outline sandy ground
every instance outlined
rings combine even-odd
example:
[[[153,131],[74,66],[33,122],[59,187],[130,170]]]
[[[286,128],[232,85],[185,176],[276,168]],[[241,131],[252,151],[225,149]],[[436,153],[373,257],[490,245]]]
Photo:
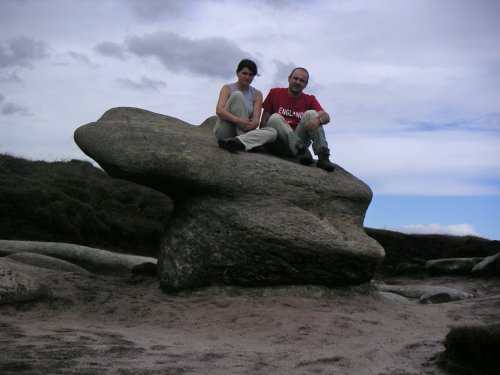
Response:
[[[462,278],[436,278],[423,280],[395,279],[386,282],[407,284],[424,283],[456,287],[475,294],[476,298],[458,302],[430,305],[423,305],[413,301],[407,305],[381,298],[369,285],[351,288],[329,289],[311,286],[249,289],[232,287],[213,287],[193,292],[174,295],[163,294],[155,279],[141,276],[123,278],[58,272],[46,270],[41,276],[53,291],[50,299],[13,306],[0,306],[0,374],[349,374],[376,375],[446,374],[438,365],[439,353],[444,351],[443,340],[451,326],[500,322],[500,281]]]

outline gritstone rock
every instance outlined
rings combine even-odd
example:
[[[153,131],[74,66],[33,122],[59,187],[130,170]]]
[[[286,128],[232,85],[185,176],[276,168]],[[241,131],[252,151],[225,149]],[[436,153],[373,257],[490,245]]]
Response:
[[[364,216],[373,194],[367,185],[340,167],[330,174],[316,167],[306,167],[294,162],[263,153],[231,153],[219,148],[212,132],[214,116],[197,127],[175,118],[135,108],[114,108],[106,112],[98,121],[82,126],[75,131],[75,140],[79,147],[112,176],[129,180],[150,187],[166,194],[173,200],[175,207],[159,252],[158,271],[161,287],[167,291],[171,291],[220,284],[259,286],[286,284],[314,284],[327,286],[354,285],[369,281],[384,257],[383,248],[374,240],[365,234],[363,227]]]
[[[482,261],[475,266],[472,270],[472,274],[476,276],[500,276],[500,253],[496,253],[498,254],[487,257]]]
[[[470,274],[473,268],[485,258],[475,257],[473,258],[458,258],[442,259],[430,260],[426,262],[425,267],[429,274],[433,275],[456,274]]]
[[[34,300],[46,297],[49,294],[49,290],[47,286],[41,283],[35,278],[23,271],[23,265],[11,260],[0,259],[0,305],[9,304],[15,304]]]
[[[144,263],[156,262],[154,258],[134,255],[120,254],[108,251],[74,244],[62,243],[26,241],[0,240],[0,256],[23,253],[38,254],[60,259],[83,268],[93,273],[108,274],[118,274],[118,275],[130,273],[134,267]],[[40,264],[40,260],[35,260],[35,263]],[[31,255],[32,258],[37,255]],[[26,257],[24,257],[26,264]]]
[[[75,272],[79,273],[88,274],[89,272],[85,269],[74,264],[60,259],[48,256],[41,254],[25,252],[19,252],[7,256],[6,258],[14,260],[18,262],[23,263],[34,266],[39,267],[57,270],[64,272]]]

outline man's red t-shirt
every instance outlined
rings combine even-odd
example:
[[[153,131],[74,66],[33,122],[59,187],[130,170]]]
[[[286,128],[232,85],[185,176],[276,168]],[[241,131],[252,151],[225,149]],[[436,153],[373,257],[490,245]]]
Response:
[[[323,109],[315,97],[315,96],[302,93],[297,97],[293,97],[288,94],[288,88],[272,88],[270,91],[262,105],[264,111],[272,114],[277,113],[283,116],[289,125],[295,130],[305,111],[310,110],[323,111]]]

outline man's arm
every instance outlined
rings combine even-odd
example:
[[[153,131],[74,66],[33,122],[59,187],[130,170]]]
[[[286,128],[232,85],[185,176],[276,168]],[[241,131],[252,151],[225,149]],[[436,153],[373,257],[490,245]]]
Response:
[[[330,117],[327,112],[323,111],[318,111],[318,116],[309,121],[305,126],[308,130],[313,130],[322,125],[325,125],[330,122]]]
[[[319,111],[318,114],[318,119],[322,125],[325,125],[329,123],[330,121],[330,117],[328,113],[324,111]]]
[[[269,118],[271,115],[271,113],[264,111],[261,117],[260,126],[260,128],[263,128],[267,126],[267,121],[268,123]]]

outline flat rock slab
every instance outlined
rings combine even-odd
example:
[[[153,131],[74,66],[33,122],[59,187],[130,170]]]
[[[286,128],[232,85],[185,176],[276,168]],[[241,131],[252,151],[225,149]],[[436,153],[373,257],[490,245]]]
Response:
[[[394,285],[382,283],[375,283],[373,284],[379,292],[394,293],[405,297],[418,299],[420,303],[441,303],[473,298],[473,294],[452,288],[440,286],[424,285]]]
[[[0,256],[8,256],[12,254],[25,253],[38,254],[60,259],[85,269],[93,273],[110,274],[126,274],[131,273],[133,268],[144,263],[157,263],[155,258],[140,256],[115,253],[105,250],[72,244],[64,243],[26,241],[0,240]],[[24,257],[27,264],[26,257]]]
[[[315,167],[308,167],[264,153],[242,153],[232,154],[219,148],[212,132],[213,117],[198,127],[174,118],[135,108],[115,108],[106,112],[98,121],[82,126],[75,131],[75,140],[80,148],[112,176],[127,179],[153,188],[168,195],[174,202],[175,207],[159,252],[158,271],[161,287],[168,292],[217,284],[232,284],[254,286],[289,284],[314,284],[328,286],[360,284],[369,281],[384,257],[383,248],[365,233],[363,227],[364,216],[373,194],[367,185],[339,166],[331,174]]]
[[[83,268],[72,263],[60,259],[45,255],[41,254],[24,252],[19,252],[6,256],[5,258],[14,260],[18,262],[38,267],[62,271],[63,272],[76,272],[85,274],[89,274],[90,272]]]
[[[428,273],[432,275],[437,275],[470,274],[473,268],[485,258],[477,257],[472,258],[454,258],[442,259],[430,260],[426,262],[425,267]]]

